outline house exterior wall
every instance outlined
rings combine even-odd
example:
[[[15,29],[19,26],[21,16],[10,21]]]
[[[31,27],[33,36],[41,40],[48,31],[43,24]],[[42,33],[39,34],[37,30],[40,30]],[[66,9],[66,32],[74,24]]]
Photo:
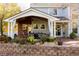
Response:
[[[39,10],[44,9],[41,11],[45,11],[48,10],[47,14],[48,13],[52,13],[50,11],[51,8],[52,12],[53,12],[53,9],[57,9],[57,13],[59,14],[55,15],[56,16],[63,16],[68,18],[69,20],[72,16],[71,15],[71,9],[74,8],[79,8],[74,6],[78,6],[78,4],[73,3],[69,4],[71,3],[33,3],[29,6],[35,8],[37,8]],[[55,16],[53,14],[51,15]]]
[[[32,25],[31,23],[29,28],[31,27],[31,32],[34,33],[48,33],[46,34],[50,33],[48,31],[48,21],[46,20],[45,22],[43,19],[33,18],[32,21]],[[18,33],[18,26],[19,26],[21,25],[17,23],[15,27],[14,26],[14,31],[17,35]],[[38,25],[38,29],[34,29],[34,24],[37,24]],[[41,25],[44,24],[45,25],[45,29],[41,29]],[[26,19],[26,21],[27,21],[27,20]],[[28,30],[29,30],[29,29],[28,29]]]
[[[76,28],[77,28],[78,24],[77,22],[78,20],[79,10],[78,12],[79,8],[78,5],[79,7],[79,3],[32,3],[30,6],[34,8],[40,9],[45,8],[49,9],[50,8],[54,9],[54,8],[58,10],[56,11],[58,11],[56,16],[63,16],[69,19],[71,20],[69,21],[73,24],[71,24],[73,29]],[[45,10],[44,9],[44,11],[45,11]],[[50,12],[49,11],[49,13],[50,13]],[[53,14],[53,16],[54,16],[54,15]]]
[[[59,8],[47,7],[33,7],[36,9],[46,13],[53,16],[58,16],[63,17],[61,16],[68,18],[69,18],[68,8],[61,8],[63,7]],[[57,15],[54,15],[54,9],[58,10],[57,11]]]
[[[56,3],[55,4],[53,3],[51,4],[51,3],[50,4],[47,4],[47,3],[45,4],[45,3],[38,3],[36,4],[36,3],[35,4],[31,4],[31,6],[29,6],[34,8],[36,9],[53,16],[60,16],[60,17],[62,16],[68,18],[69,20],[68,20],[71,23],[71,26],[66,26],[69,27],[69,29],[66,28],[66,31],[69,32],[71,30],[70,27],[72,27],[72,28],[77,28],[78,23],[77,25],[78,15],[79,15],[79,13],[74,10],[78,10],[78,6],[79,4],[63,4],[63,3],[60,3],[60,4],[58,3],[56,4]],[[20,15],[19,17],[16,17],[16,18],[20,18],[25,16],[30,16],[30,15],[39,16],[42,17],[43,16],[44,18],[51,19],[52,17],[49,16],[48,18],[47,15],[43,15],[43,13],[40,13],[40,12],[36,11],[33,10],[33,11],[31,10],[30,12],[28,11],[27,14],[25,13],[23,15]],[[40,20],[40,19],[39,22],[34,19],[34,21],[33,21],[32,25],[36,23],[38,23],[38,24],[46,24],[46,29],[45,30],[41,30],[39,26],[39,29],[37,30],[36,29],[32,29],[33,32],[44,32],[44,33],[48,33],[48,23]],[[57,15],[55,15],[53,13],[54,12],[54,9],[57,9]],[[15,19],[15,18],[14,19]],[[61,20],[61,19],[60,19]],[[40,25],[39,25],[40,26]],[[33,27],[33,26],[32,26]],[[17,31],[16,32],[17,32]],[[68,34],[67,34],[68,35]]]
[[[45,21],[42,19],[33,19],[32,24],[32,32],[37,33],[49,33],[48,30],[48,21],[47,20]],[[38,29],[34,29],[33,26],[34,28],[34,24],[38,24]],[[41,25],[44,24],[45,25],[45,29],[41,29]]]

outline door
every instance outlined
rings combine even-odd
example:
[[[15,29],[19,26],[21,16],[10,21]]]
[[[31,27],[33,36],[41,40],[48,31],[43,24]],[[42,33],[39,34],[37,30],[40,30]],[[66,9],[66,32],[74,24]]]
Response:
[[[57,37],[61,37],[62,35],[62,31],[61,24],[57,24],[59,25],[56,25],[56,35]]]
[[[22,24],[22,34],[24,35],[28,35],[28,25],[26,24]]]

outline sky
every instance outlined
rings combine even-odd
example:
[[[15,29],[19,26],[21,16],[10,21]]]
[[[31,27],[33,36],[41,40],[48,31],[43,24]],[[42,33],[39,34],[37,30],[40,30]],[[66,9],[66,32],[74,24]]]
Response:
[[[17,3],[19,7],[20,5],[21,11],[22,11],[26,9],[30,8],[30,3]]]
[[[0,3],[16,3],[21,7],[21,11],[22,11],[30,7],[30,3],[79,3],[79,0],[60,0],[62,1],[58,0],[0,0]]]

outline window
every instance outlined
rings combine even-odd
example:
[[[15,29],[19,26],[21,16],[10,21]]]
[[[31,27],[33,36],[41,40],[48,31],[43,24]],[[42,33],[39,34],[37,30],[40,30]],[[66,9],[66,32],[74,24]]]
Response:
[[[77,33],[77,28],[73,28],[73,32]]]
[[[75,22],[73,22],[73,32],[77,33],[77,23]]]
[[[34,24],[34,28],[33,26],[34,29],[38,29],[38,24]]]
[[[41,29],[45,29],[45,25],[43,23],[41,26]]]
[[[56,15],[57,15],[57,9],[54,9],[54,10],[53,14]]]
[[[22,29],[25,30],[26,30],[27,26],[26,24],[22,24]]]

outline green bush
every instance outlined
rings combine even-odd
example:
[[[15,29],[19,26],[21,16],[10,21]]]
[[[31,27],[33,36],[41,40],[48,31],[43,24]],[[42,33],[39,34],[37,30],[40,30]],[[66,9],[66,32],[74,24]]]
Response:
[[[26,44],[27,43],[27,39],[26,38],[16,37],[13,41],[13,42],[22,44]]]
[[[49,37],[45,40],[48,42],[52,42],[56,39],[53,37]]]
[[[30,35],[26,38],[22,37],[18,37],[18,36],[14,38],[13,42],[23,44],[29,43],[34,44],[35,42],[34,36]]]
[[[21,38],[19,37],[15,37],[13,40],[13,42],[18,43],[19,43],[19,42]]]
[[[9,41],[9,44],[12,40],[12,38],[10,37],[5,37],[4,40],[5,43],[8,43]]]
[[[35,40],[33,35],[31,35],[27,37],[27,42],[32,43],[30,44],[35,44],[36,41]]]
[[[26,44],[27,43],[27,39],[26,38],[22,38],[19,43],[22,44]]]
[[[73,39],[77,37],[76,33],[72,32],[70,35],[70,38]]]
[[[2,42],[6,43],[11,42],[12,38],[5,35],[1,36],[0,37],[0,42]]]
[[[56,39],[53,37],[51,37],[46,35],[42,35],[41,39],[42,43],[47,42],[52,42]]]
[[[42,35],[41,38],[42,43],[46,42],[46,39],[48,39],[48,36],[44,35]]]

